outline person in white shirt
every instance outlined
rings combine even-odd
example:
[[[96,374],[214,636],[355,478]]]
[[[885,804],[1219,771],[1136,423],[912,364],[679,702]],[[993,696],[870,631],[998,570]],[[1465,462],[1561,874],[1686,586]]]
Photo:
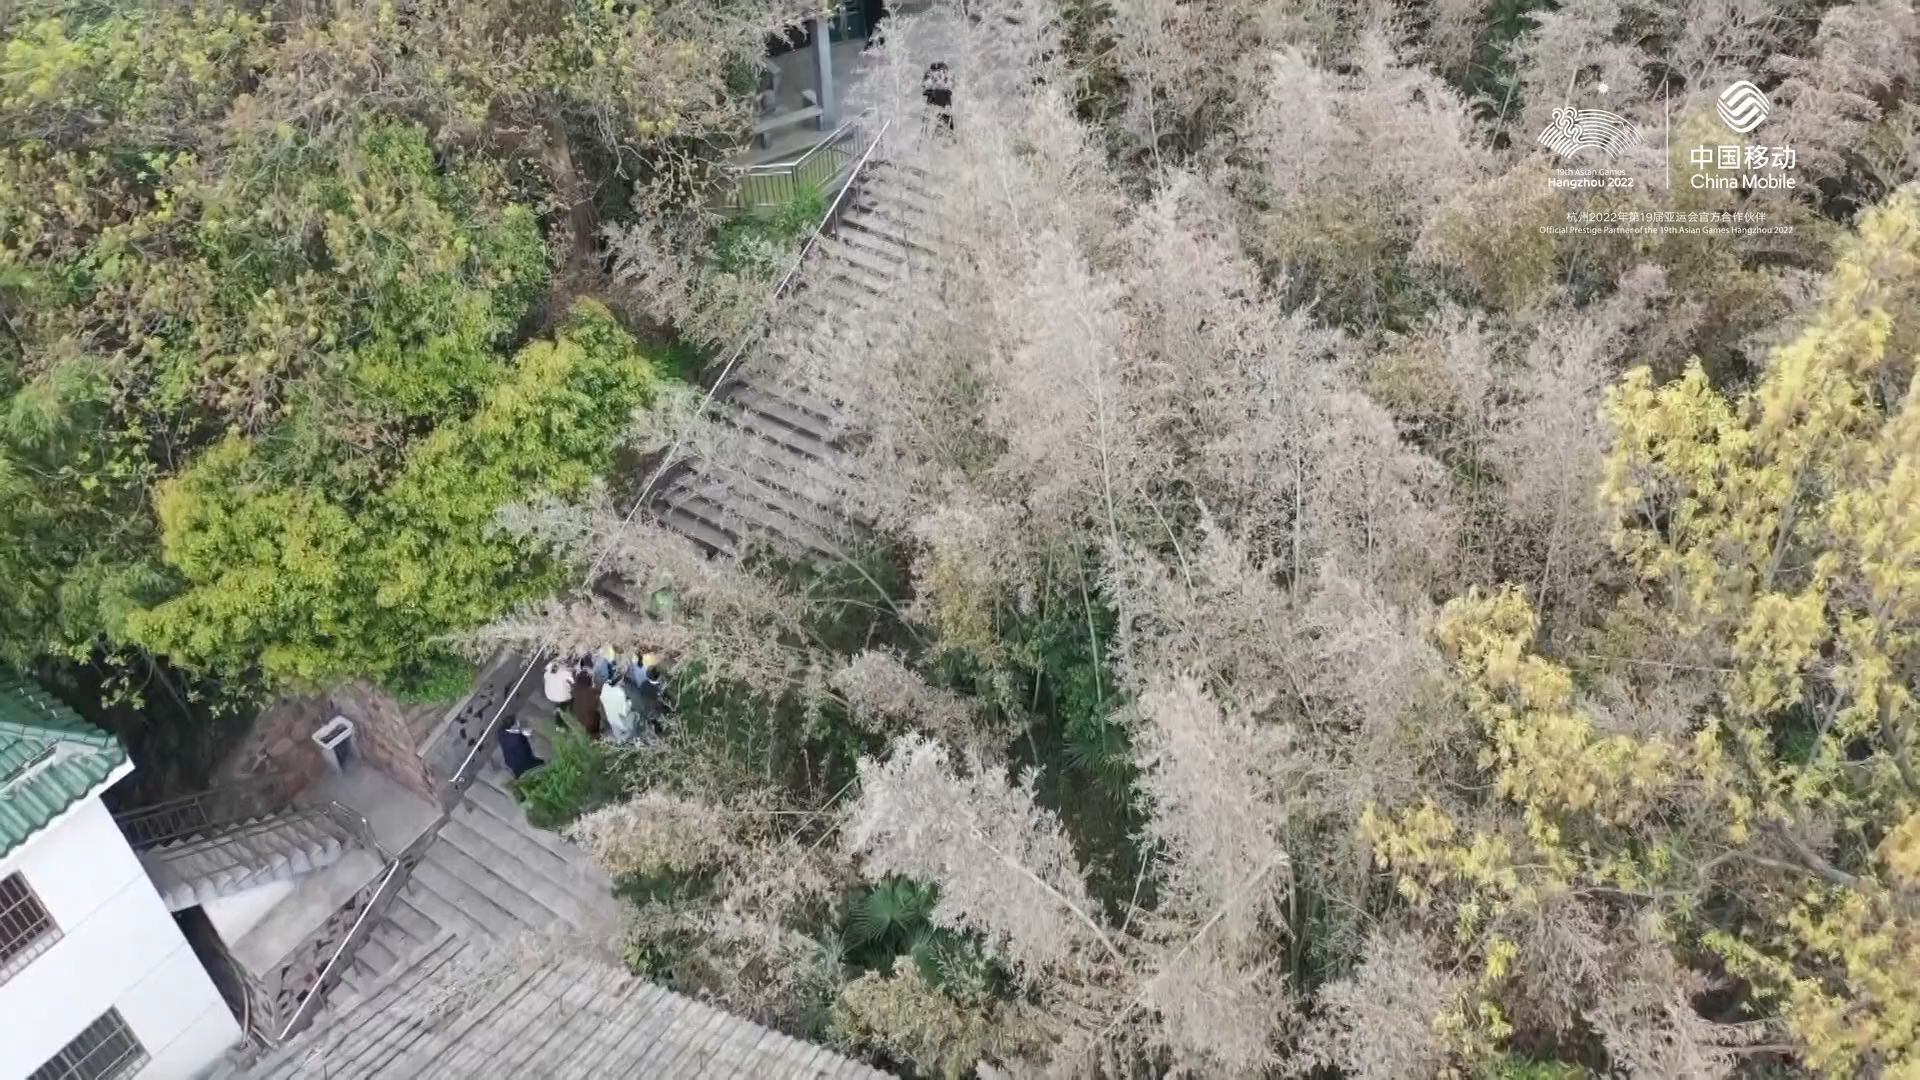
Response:
[[[629,742],[634,736],[634,719],[628,693],[620,681],[610,681],[600,690],[602,711],[608,733],[614,741]]]
[[[556,706],[564,706],[572,701],[575,676],[574,668],[557,657],[546,663],[544,675],[544,694],[547,700]]]

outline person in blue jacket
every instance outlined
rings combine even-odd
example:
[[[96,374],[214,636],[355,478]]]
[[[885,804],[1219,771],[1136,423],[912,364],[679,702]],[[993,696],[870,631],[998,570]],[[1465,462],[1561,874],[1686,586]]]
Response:
[[[526,773],[545,764],[535,753],[527,733],[516,719],[500,729],[497,736],[505,765],[517,780]]]

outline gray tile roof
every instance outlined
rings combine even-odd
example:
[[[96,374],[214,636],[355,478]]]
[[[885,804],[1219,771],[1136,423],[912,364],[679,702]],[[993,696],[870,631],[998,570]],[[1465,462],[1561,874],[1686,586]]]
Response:
[[[361,997],[323,1015],[312,1029],[255,1067],[249,1075],[264,1080],[309,1077],[331,1080],[520,1077],[559,1080],[565,1078],[642,1077],[654,1080],[748,1077],[758,1080],[885,1080],[888,1073],[638,979],[611,962],[563,951],[541,958],[529,942],[510,947],[445,933],[384,975]]]

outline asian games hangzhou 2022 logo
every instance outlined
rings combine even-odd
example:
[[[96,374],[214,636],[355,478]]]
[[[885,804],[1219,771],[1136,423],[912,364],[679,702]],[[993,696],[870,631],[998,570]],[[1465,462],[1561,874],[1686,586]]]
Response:
[[[1550,123],[1540,134],[1537,141],[1564,161],[1570,161],[1583,152],[1592,150],[1610,159],[1640,146],[1644,143],[1639,127],[1630,120],[1614,112],[1598,109],[1575,109],[1569,105],[1553,110]]]

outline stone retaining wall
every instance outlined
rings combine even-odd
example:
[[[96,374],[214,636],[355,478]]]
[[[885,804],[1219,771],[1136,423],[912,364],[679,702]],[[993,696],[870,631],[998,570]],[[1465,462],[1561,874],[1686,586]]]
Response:
[[[216,785],[230,785],[277,774],[289,778],[290,795],[296,795],[330,767],[311,735],[335,715],[345,716],[355,724],[355,746],[363,760],[430,802],[437,801],[434,781],[416,749],[415,718],[395,700],[372,686],[352,683],[325,695],[305,695],[283,698],[260,713],[250,734],[227,760]]]

